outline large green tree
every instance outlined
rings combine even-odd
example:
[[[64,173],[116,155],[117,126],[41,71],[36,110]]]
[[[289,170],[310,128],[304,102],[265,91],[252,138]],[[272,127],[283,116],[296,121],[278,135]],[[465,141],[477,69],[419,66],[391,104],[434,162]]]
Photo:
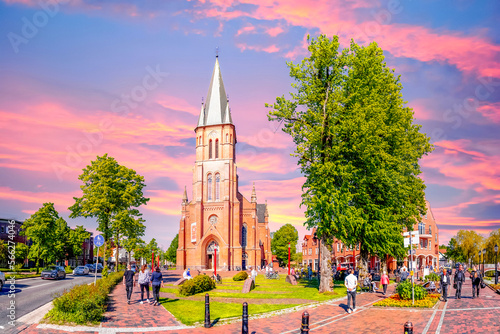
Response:
[[[331,245],[334,237],[351,247],[360,244],[361,269],[366,270],[369,253],[384,258],[387,254],[398,258],[404,255],[402,231],[404,226],[411,228],[425,211],[424,182],[417,176],[421,173],[418,160],[432,150],[428,137],[419,132],[420,126],[413,123],[413,112],[402,98],[400,77],[385,65],[383,50],[373,43],[365,47],[358,45],[352,41],[349,48],[341,50],[337,35],[330,39],[323,35],[315,39],[308,38],[310,55],[299,64],[289,63],[290,75],[296,82],[291,85],[295,90],[288,99],[283,96],[277,98],[269,115],[269,120],[282,122],[284,132],[290,135],[296,145],[295,156],[306,180],[303,186],[302,203],[306,208],[306,227],[316,227],[318,236],[321,240],[321,274],[320,291],[331,291]]]
[[[16,264],[19,264],[24,263],[25,259],[29,258],[28,257],[29,252],[29,248],[26,244],[22,243],[18,243],[16,244],[15,253],[15,260]]]
[[[293,261],[296,253],[296,247],[298,240],[298,233],[296,229],[292,224],[286,224],[282,226],[275,232],[271,241],[271,246],[272,254],[274,254],[278,260],[280,266],[288,264],[288,248],[290,243],[290,251],[291,261]]]
[[[178,247],[178,234],[177,234],[172,241],[169,247],[165,253],[165,258],[166,260],[175,264],[176,264],[177,251]]]
[[[84,217],[93,217],[97,219],[98,225],[97,230],[103,233],[105,241],[109,241],[113,237],[118,236],[118,240],[123,234],[123,224],[127,224],[133,221],[140,221],[140,213],[136,208],[148,202],[150,198],[145,198],[143,194],[143,189],[145,186],[144,177],[138,174],[133,170],[121,165],[113,158],[106,154],[102,157],[98,156],[90,165],[83,169],[83,173],[78,178],[84,183],[81,187],[83,193],[81,197],[74,197],[75,203],[68,209],[72,212],[69,218]],[[104,253],[106,254],[110,243],[106,242]],[[107,256],[104,259],[104,265],[107,265]]]
[[[498,229],[496,230],[491,231],[489,237],[485,240],[486,257],[485,259],[487,263],[495,263],[495,259],[498,261],[500,258],[498,253],[496,259],[495,256],[494,246],[497,245],[500,249],[500,229]]]
[[[0,240],[0,263],[7,262],[8,257],[9,253],[8,252],[8,248],[7,243],[4,242],[4,240]]]
[[[465,262],[469,264],[482,262],[482,257],[478,254],[483,248],[485,240],[483,236],[472,230],[459,230],[456,235],[453,239],[454,241],[452,254],[455,261]]]

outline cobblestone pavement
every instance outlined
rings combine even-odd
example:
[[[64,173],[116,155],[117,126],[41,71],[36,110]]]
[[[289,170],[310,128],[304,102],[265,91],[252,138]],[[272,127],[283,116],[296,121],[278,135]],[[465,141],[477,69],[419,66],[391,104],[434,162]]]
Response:
[[[463,288],[462,299],[458,300],[454,298],[454,290],[451,290],[447,303],[441,302],[433,309],[409,309],[373,307],[373,303],[385,297],[379,293],[365,293],[357,295],[357,311],[351,314],[346,313],[346,298],[329,302],[307,310],[310,315],[310,333],[402,333],[405,321],[412,321],[415,333],[432,334],[447,333],[500,333],[500,296],[488,288],[482,289],[480,297],[472,300],[471,282],[467,280]],[[126,304],[124,287],[120,284],[113,293],[110,305],[105,320],[100,327],[90,328],[78,328],[78,333],[177,333],[181,334],[202,333],[241,333],[242,322],[237,322],[226,325],[215,326],[209,329],[201,328],[190,328],[179,324],[171,314],[162,307],[155,307],[148,305],[142,305],[137,302],[130,305]],[[303,311],[249,320],[249,333],[283,333],[300,333],[301,316]],[[22,333],[63,333],[70,328],[58,328],[34,325]],[[140,300],[140,295],[137,288],[131,300]],[[250,300],[249,308],[253,307]],[[391,286],[389,292],[395,287]]]

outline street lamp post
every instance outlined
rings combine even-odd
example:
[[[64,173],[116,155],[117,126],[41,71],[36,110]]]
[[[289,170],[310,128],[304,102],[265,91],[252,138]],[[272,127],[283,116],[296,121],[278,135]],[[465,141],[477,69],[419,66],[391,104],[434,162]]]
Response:
[[[497,259],[498,253],[498,246],[496,243],[494,247],[495,255],[495,284],[498,284],[498,269],[497,267],[498,263]]]
[[[482,257],[483,262],[482,260],[483,264],[483,278],[484,276],[485,271],[484,264],[484,258],[486,253],[486,249],[483,249],[482,254],[483,252],[483,259]]]

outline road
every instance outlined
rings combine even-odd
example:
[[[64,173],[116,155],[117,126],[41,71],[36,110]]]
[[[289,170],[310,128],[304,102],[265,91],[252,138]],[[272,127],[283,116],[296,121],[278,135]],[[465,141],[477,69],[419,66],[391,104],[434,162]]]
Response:
[[[0,294],[0,333],[2,328],[12,329],[12,326],[7,323],[12,320],[7,317],[12,311],[7,308],[11,305],[11,301],[15,300],[15,320],[52,301],[55,295],[62,292],[66,289],[69,289],[76,285],[92,283],[94,279],[93,275],[80,276],[67,275],[65,280],[43,280],[40,278],[23,279],[15,281],[15,297],[9,299],[10,286],[9,281],[6,282]],[[101,275],[99,272],[96,279],[100,279]],[[8,281],[9,275],[6,275]]]

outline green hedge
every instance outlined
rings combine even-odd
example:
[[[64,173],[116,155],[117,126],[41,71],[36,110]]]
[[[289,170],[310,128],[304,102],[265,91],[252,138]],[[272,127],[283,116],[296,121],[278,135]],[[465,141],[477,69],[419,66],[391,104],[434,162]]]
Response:
[[[430,273],[430,274],[425,276],[424,279],[426,282],[429,281],[439,282],[440,280],[440,276],[435,273]]]
[[[205,275],[198,275],[192,279],[184,282],[179,289],[179,295],[184,296],[190,296],[199,293],[211,290],[215,288],[215,281],[210,278],[209,276]]]
[[[236,274],[233,278],[233,281],[243,281],[247,279],[248,277],[248,273],[244,271],[240,271],[240,272]]]
[[[53,300],[53,307],[45,317],[49,322],[56,323],[64,323],[69,322],[78,324],[95,323],[99,323],[102,319],[102,317],[106,310],[106,303],[108,299],[108,295],[114,286],[121,281],[123,277],[123,273],[114,273],[105,278],[98,280],[96,285],[93,284],[76,286]]]
[[[403,282],[402,282],[397,286],[396,290],[399,295],[401,299],[406,300],[412,299],[412,285],[411,280],[407,280]],[[419,285],[414,284],[414,299],[416,300],[420,300],[424,299],[427,295],[427,293],[426,289]]]

